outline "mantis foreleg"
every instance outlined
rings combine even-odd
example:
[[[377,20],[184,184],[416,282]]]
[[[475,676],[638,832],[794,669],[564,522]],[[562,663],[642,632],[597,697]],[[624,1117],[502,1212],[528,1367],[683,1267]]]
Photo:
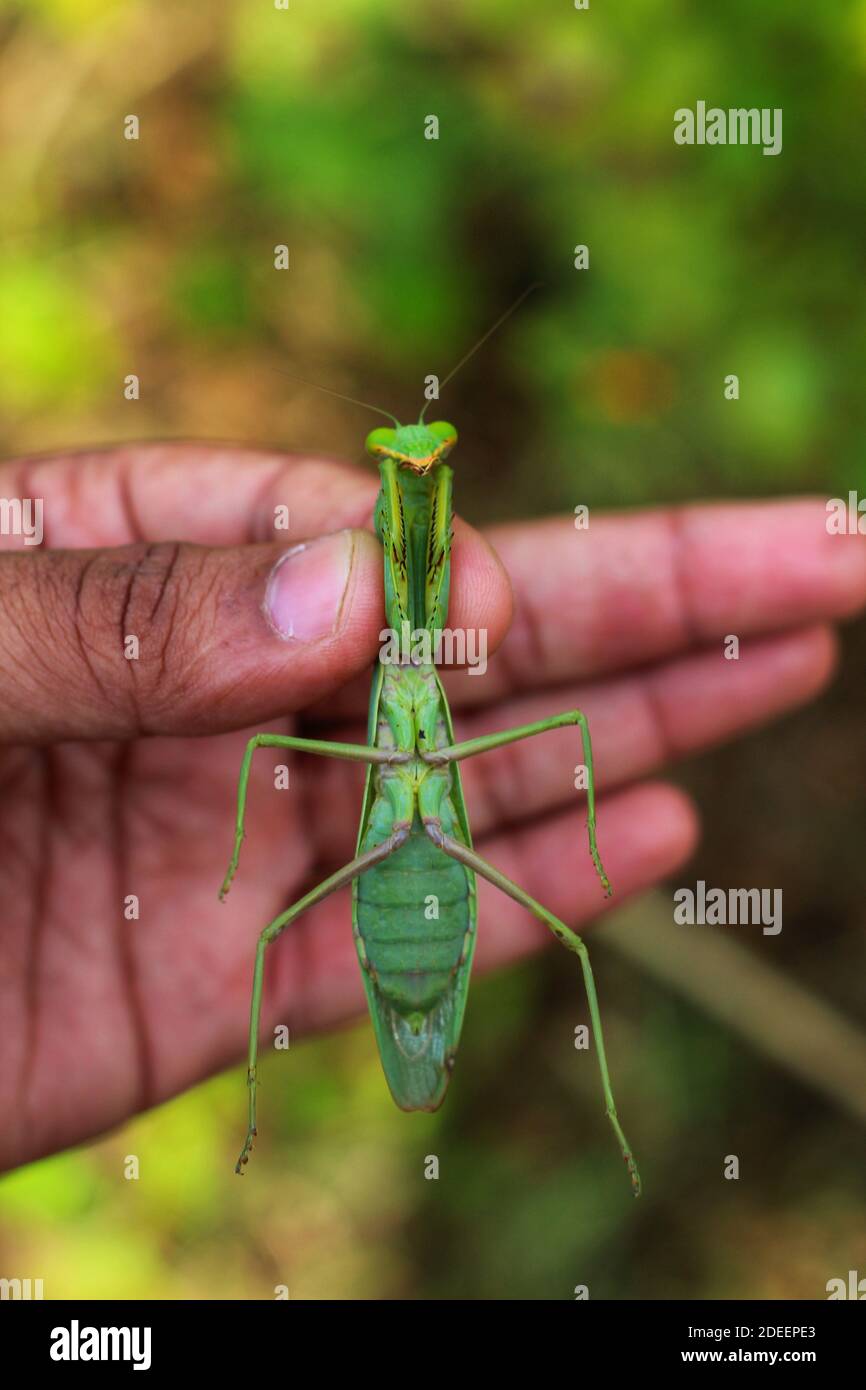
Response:
[[[236,1172],[240,1173],[248,1158],[256,1133],[256,1077],[258,1042],[264,972],[264,959],[267,946],[278,937],[285,928],[304,911],[320,901],[396,851],[408,838],[411,827],[407,824],[396,824],[388,839],[353,860],[325,880],[272,921],[262,932],[259,938],[256,953],[250,1019],[248,1058],[249,1117],[247,1136],[236,1165]]]
[[[591,1023],[600,1072],[607,1116],[615,1133],[630,1175],[635,1196],[640,1196],[641,1182],[637,1166],[619,1121],[610,1082],[595,983],[587,949],[580,937],[530,895],[472,849],[445,833],[438,818],[425,818],[424,825],[428,835],[439,848],[491,883],[526,908],[549,928],[560,942],[579,956],[589,1007]],[[512,731],[519,736],[521,731]]]

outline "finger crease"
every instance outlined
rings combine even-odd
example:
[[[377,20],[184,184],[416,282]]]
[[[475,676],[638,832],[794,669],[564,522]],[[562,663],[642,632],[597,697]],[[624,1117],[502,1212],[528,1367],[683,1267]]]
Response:
[[[669,538],[670,572],[670,583],[676,617],[682,639],[687,646],[699,646],[705,639],[694,607],[686,553],[687,547],[684,509],[680,507],[671,507],[664,512]]]

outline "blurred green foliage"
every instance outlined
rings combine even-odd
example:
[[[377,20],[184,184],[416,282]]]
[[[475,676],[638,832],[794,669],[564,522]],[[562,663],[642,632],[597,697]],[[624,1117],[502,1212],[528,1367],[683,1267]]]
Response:
[[[866,0],[727,0],[724,5],[648,0],[578,12],[567,1],[293,0],[287,13],[263,1],[6,0],[0,9],[0,235],[0,410],[5,454],[152,435],[236,438],[357,457],[366,417],[275,375],[282,366],[412,416],[427,372],[444,372],[530,281],[544,286],[448,389],[463,439],[458,505],[476,520],[596,505],[863,487],[864,244],[860,110],[866,61]],[[594,1091],[557,1061],[581,1011],[577,981],[556,957],[474,985],[459,1074],[441,1115],[404,1117],[390,1104],[367,1025],[268,1060],[263,1083],[268,1120],[252,1178],[239,1185],[231,1171],[244,1097],[240,1072],[213,1081],[89,1149],[32,1166],[0,1185],[2,1270],[41,1272],[49,1296],[269,1298],[276,1283],[307,1297],[566,1297],[581,1282],[597,1297],[820,1297],[827,1278],[863,1261],[862,1137],[852,1124],[706,1018],[604,950],[596,948],[621,1110],[640,1143],[649,1194],[637,1212],[628,1203]],[[862,685],[849,675],[822,707],[688,771],[709,824],[700,873],[709,880],[784,884],[787,968],[854,1012],[866,870],[856,867],[864,825]],[[702,97],[711,104],[784,108],[784,153],[774,160],[753,147],[683,148],[673,144],[673,111]],[[724,1153],[743,1152],[749,1181],[721,1181]],[[847,777],[802,779],[806,739],[814,766],[848,770]],[[133,370],[143,379],[141,402],[123,401],[122,377]],[[425,1183],[422,1158],[435,1141],[443,1178]],[[140,1155],[143,1181],[122,1181],[124,1154]],[[742,379],[736,406],[722,398],[727,372]],[[290,246],[291,270],[273,270],[273,247]],[[140,116],[142,139],[121,138],[127,114]],[[576,244],[590,246],[590,271],[572,268]],[[862,668],[863,632],[851,637],[849,662]],[[428,113],[440,117],[439,141],[422,139]],[[788,837],[774,833],[784,805]]]

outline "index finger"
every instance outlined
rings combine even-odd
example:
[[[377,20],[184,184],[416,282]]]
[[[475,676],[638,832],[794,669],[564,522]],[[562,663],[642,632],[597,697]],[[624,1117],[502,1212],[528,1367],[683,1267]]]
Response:
[[[745,638],[853,615],[866,601],[866,546],[862,537],[827,534],[825,501],[809,498],[769,502],[689,505],[671,509],[593,517],[587,530],[577,530],[567,517],[485,530],[504,563],[514,591],[514,617],[509,633],[483,681],[456,672],[448,684],[456,704],[481,704],[511,693],[607,674],[666,658],[734,636]]]
[[[290,542],[333,531],[370,524],[378,484],[375,471],[352,467],[331,460],[225,443],[159,442],[130,444],[8,461],[0,465],[2,495],[42,499],[45,546],[53,548],[94,548],[126,545],[140,541],[184,541],[207,546],[232,546],[283,539]],[[17,536],[2,537],[4,548],[19,548],[23,543]]]

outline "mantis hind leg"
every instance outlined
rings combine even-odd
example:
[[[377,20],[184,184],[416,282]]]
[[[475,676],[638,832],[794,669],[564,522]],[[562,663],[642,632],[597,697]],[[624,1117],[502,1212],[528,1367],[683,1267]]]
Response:
[[[606,896],[610,896],[613,890],[601,861],[596,837],[595,787],[591,739],[586,717],[581,710],[571,710],[562,714],[494,734],[477,738],[421,754],[424,760],[434,765],[463,760],[481,753],[552,730],[577,725],[580,729],[584,761],[587,772],[587,825],[590,854]]]
[[[397,824],[387,840],[354,859],[325,880],[272,921],[262,932],[257,943],[251,1004],[248,1055],[249,1118],[246,1138],[234,1171],[240,1174],[248,1159],[256,1134],[256,1115],[257,1057],[263,986],[265,953],[269,945],[302,913],[338,889],[346,885],[369,868],[387,858],[399,848],[409,836],[411,828],[410,824]]]
[[[631,1179],[634,1195],[639,1196],[641,1192],[641,1181],[637,1165],[618,1118],[608,1070],[601,1019],[593,973],[587,949],[580,937],[530,895],[472,849],[445,833],[438,818],[424,818],[425,831],[439,848],[491,883],[526,908],[549,928],[561,943],[576,954],[580,961],[587,997],[607,1116],[618,1142]]]

